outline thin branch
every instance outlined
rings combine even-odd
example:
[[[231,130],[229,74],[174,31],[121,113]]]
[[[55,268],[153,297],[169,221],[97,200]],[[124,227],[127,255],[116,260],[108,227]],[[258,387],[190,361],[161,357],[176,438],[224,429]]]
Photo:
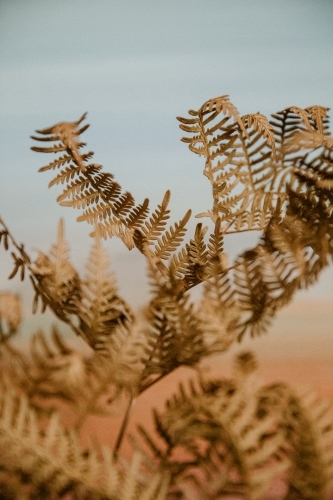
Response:
[[[122,423],[117,439],[114,450],[114,456],[117,461],[119,451],[129,422],[130,415],[134,405],[136,399],[132,394],[131,396]]]

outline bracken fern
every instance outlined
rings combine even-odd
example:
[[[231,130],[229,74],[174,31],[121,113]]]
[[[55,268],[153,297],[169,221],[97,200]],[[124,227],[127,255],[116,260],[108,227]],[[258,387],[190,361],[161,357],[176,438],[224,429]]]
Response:
[[[33,311],[48,309],[80,338],[87,349],[73,348],[55,326],[50,337],[40,330],[31,337],[30,350],[19,349],[13,341],[21,321],[20,298],[8,292],[0,292],[0,354],[1,372],[0,395],[0,499],[57,499],[144,500],[185,499],[212,500],[236,498],[267,500],[277,480],[285,486],[279,498],[325,500],[333,491],[333,421],[329,403],[320,400],[312,390],[300,391],[278,383],[266,386],[255,380],[256,357],[248,351],[236,357],[232,377],[221,380],[209,379],[201,370],[201,361],[214,354],[226,352],[234,342],[266,332],[277,311],[291,301],[296,292],[313,284],[333,256],[333,140],[329,132],[328,109],[322,106],[290,107],[273,115],[270,121],[260,113],[241,115],[226,95],[206,101],[198,110],[190,110],[188,118],[178,118],[190,151],[205,157],[204,172],[212,187],[212,206],[196,216],[208,220],[197,224],[192,235],[185,239],[192,210],[170,225],[170,190],[150,215],[148,198],[137,205],[132,194],[122,189],[113,176],[91,161],[93,153],[83,151],[86,113],[75,122],[63,122],[38,131],[33,139],[49,144],[31,147],[35,152],[54,153],[57,157],[39,171],[53,173],[49,186],[61,186],[58,203],[81,210],[78,220],[93,225],[93,243],[83,277],[70,261],[63,221],[59,223],[57,240],[49,252],[40,252],[34,261],[0,218],[0,241],[14,259],[9,278],[29,276],[34,292]],[[118,236],[129,250],[136,249],[145,257],[151,288],[150,300],[137,314],[120,294],[102,240]],[[120,453],[136,398],[182,365],[194,369],[194,375],[187,386],[181,383],[162,411],[153,411],[154,431],[141,426],[131,440],[135,450],[129,462]],[[84,422],[93,414],[110,418],[123,411],[123,418],[113,449],[98,442],[82,444]],[[223,246],[230,234],[258,230],[260,241],[229,262]],[[59,415],[64,407],[75,416],[67,427],[60,423]],[[194,300],[189,291],[201,283],[199,300]]]

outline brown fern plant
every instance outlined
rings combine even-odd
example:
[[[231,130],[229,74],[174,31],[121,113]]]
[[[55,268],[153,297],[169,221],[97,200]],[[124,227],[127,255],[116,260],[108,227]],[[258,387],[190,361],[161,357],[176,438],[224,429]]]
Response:
[[[170,191],[150,214],[148,198],[139,204],[99,165],[91,162],[93,152],[85,153],[81,135],[89,126],[83,124],[86,114],[74,122],[63,122],[37,132],[33,139],[48,144],[31,148],[38,152],[57,154],[54,160],[39,170],[55,173],[49,184],[62,186],[57,202],[81,210],[78,220],[93,225],[93,245],[82,277],[70,260],[63,222],[59,222],[57,240],[48,253],[40,252],[34,261],[0,218],[0,240],[13,257],[12,279],[18,272],[22,280],[28,275],[34,291],[33,311],[48,309],[86,343],[86,351],[72,347],[56,327],[49,336],[39,330],[32,338],[28,354],[13,341],[21,320],[19,299],[8,292],[0,293],[0,450],[0,499],[59,499],[142,500],[185,499],[215,500],[225,498],[268,499],[277,480],[285,484],[279,499],[326,499],[333,490],[333,421],[328,403],[319,401],[314,392],[301,393],[281,384],[261,386],[253,375],[256,363],[252,353],[244,353],[235,360],[233,377],[225,380],[209,380],[200,373],[202,359],[227,351],[234,342],[265,332],[277,311],[292,299],[296,291],[315,283],[322,269],[331,262],[333,250],[333,140],[329,133],[327,107],[313,106],[303,109],[294,106],[272,115],[271,121],[259,113],[241,116],[226,95],[206,101],[197,111],[190,109],[188,118],[178,118],[190,151],[205,157],[204,173],[212,187],[212,206],[196,217],[207,217],[207,225],[198,222],[191,238],[184,239],[192,211],[168,227]],[[145,309],[136,314],[119,292],[102,239],[119,237],[129,250],[135,249],[145,256],[152,292]],[[140,427],[132,440],[135,452],[128,462],[120,454],[135,400],[147,389],[181,366],[193,367],[195,376],[187,388],[182,383],[161,412],[154,411],[155,432]],[[123,420],[113,450],[98,442],[85,446],[81,445],[82,426],[90,415],[112,416],[123,410]],[[228,263],[223,244],[228,235],[247,231],[260,231],[260,242]],[[72,409],[73,423],[64,428],[57,416],[64,405]],[[202,283],[200,301],[193,301],[188,291]]]

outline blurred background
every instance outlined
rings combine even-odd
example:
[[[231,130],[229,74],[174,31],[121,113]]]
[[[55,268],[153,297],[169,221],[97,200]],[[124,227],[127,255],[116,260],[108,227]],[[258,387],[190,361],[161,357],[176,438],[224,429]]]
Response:
[[[50,156],[33,153],[30,149],[33,142],[29,137],[35,129],[47,127],[59,121],[74,121],[87,111],[91,126],[84,135],[88,149],[96,152],[93,160],[115,175],[115,179],[140,202],[147,196],[153,209],[161,201],[166,189],[171,189],[172,221],[178,220],[191,207],[195,215],[211,207],[210,184],[202,175],[204,162],[179,141],[182,135],[175,117],[186,116],[189,108],[198,109],[206,99],[228,93],[241,114],[260,112],[269,115],[291,105],[305,107],[315,104],[333,107],[333,2],[329,0],[281,0],[277,2],[273,0],[204,0],[121,0],[0,0],[0,214],[19,242],[24,242],[29,253],[35,256],[38,249],[47,251],[55,238],[57,221],[63,216],[73,259],[81,271],[88,253],[90,225],[76,223],[77,211],[59,207],[56,202],[57,188],[46,189],[52,175],[37,173],[38,168],[48,163]],[[333,267],[323,273],[317,286],[299,293],[294,303],[281,313],[269,334],[259,339],[248,339],[245,345],[256,349],[264,364],[273,367],[275,363],[303,363],[303,372],[309,376],[325,372],[323,387],[330,382],[333,351]],[[129,252],[117,241],[106,242],[117,275],[121,292],[134,308],[142,305],[148,298],[143,258],[135,251]],[[0,249],[0,288],[20,293],[23,299],[26,318],[22,335],[49,321],[49,317],[31,317],[31,292],[29,282],[6,281],[11,269],[10,257]],[[255,243],[258,234],[226,242],[226,249],[232,256]]]

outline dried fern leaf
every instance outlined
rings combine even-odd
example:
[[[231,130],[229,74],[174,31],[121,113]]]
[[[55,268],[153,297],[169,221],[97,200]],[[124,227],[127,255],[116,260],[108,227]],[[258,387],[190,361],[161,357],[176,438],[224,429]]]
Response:
[[[143,460],[142,454],[136,452],[127,468],[125,477],[120,489],[117,499],[122,500],[164,500],[166,497],[169,480],[168,475],[156,473],[150,478],[142,478],[142,474],[140,468],[142,464]]]
[[[300,131],[295,133],[291,139],[287,143],[285,147],[285,154],[295,153],[303,149],[315,149],[319,147],[324,145],[328,145],[328,147],[332,147],[333,141],[328,139],[324,134],[319,133],[315,131]]]
[[[148,377],[153,374],[165,374],[170,372],[181,365],[193,365],[204,355],[203,334],[193,306],[188,297],[182,294],[176,294],[174,290],[166,290],[160,289],[158,295],[154,297],[150,305],[148,315],[148,326],[146,334],[146,350],[145,369],[143,373],[143,378]]]
[[[234,327],[238,334],[238,339],[241,340],[246,331],[250,331],[251,336],[257,335],[265,332],[270,323],[271,318],[275,312],[275,303],[270,299],[265,282],[262,275],[261,264],[257,254],[255,250],[252,251],[248,251],[243,254],[236,260],[234,273],[235,301],[237,307],[240,315],[236,325]]]
[[[155,430],[166,446],[159,446],[151,442],[150,435],[144,429],[140,428],[140,434],[159,462],[171,471],[173,483],[181,490],[191,481],[195,493],[203,500],[237,494],[237,498],[265,499],[272,480],[287,469],[290,463],[286,460],[281,461],[281,455],[277,461],[275,456],[283,442],[283,436],[276,429],[274,418],[270,415],[258,418],[257,410],[258,402],[257,390],[250,377],[246,376],[242,381],[227,380],[222,382],[206,381],[198,389],[194,383],[187,389],[180,385],[178,391],[167,401],[164,412],[155,412]],[[186,457],[181,463],[172,458],[176,450]],[[199,468],[203,474],[198,473]]]
[[[273,130],[266,117],[260,113],[255,113],[257,114],[253,114],[245,115],[242,119],[243,123],[249,128],[253,127],[255,130],[267,140],[267,144],[272,150],[274,156],[275,154],[275,140]]]
[[[236,318],[236,314],[233,295],[234,291],[230,272],[227,268],[226,256],[223,252],[223,248],[224,234],[221,230],[221,219],[216,220],[214,232],[210,235],[207,247],[207,262],[205,270],[205,278],[202,299],[198,308],[198,315],[204,335],[204,340],[207,350],[211,352],[222,352],[232,343],[235,338],[233,330],[229,329],[229,325],[234,323]]]
[[[113,208],[116,214],[121,216],[128,215],[128,214],[135,205],[133,196],[128,192],[126,192],[118,197],[116,201],[114,203]]]
[[[275,141],[272,127],[264,116],[259,113],[240,118],[236,109],[228,100],[225,95],[220,98],[208,101],[196,112],[192,111],[189,113],[196,117],[189,125],[185,119],[179,118],[183,130],[194,134],[190,140],[181,139],[189,142],[191,151],[204,155],[206,159],[204,173],[211,182],[214,201],[213,211],[199,215],[209,215],[214,222],[218,217],[232,225],[235,224],[238,232],[244,225],[244,229],[262,229],[262,225],[246,225],[251,222],[251,218],[245,216],[256,210],[255,201],[262,193],[262,187],[273,174],[271,167],[272,160],[275,156]],[[272,197],[272,204],[264,204],[265,213],[260,219],[261,224],[265,222],[272,211],[277,199]],[[218,114],[222,114],[222,120]]]
[[[314,123],[306,109],[294,106],[272,115],[273,119],[270,123],[273,127],[275,136],[276,148],[276,161],[274,164],[274,173],[271,181],[267,186],[268,189],[276,189],[279,191],[283,190],[290,180],[293,171],[293,167],[299,156],[299,150],[303,147],[299,142],[302,138],[313,143],[313,141],[318,142],[318,133],[314,127]],[[325,123],[324,127],[326,132],[327,128]]]
[[[89,179],[87,179],[81,175],[74,181],[70,182],[67,187],[62,194],[58,196],[57,200],[59,203],[64,201],[67,198],[71,199],[75,199],[75,197],[79,197],[79,199],[85,199],[86,193],[87,190],[88,196],[94,193],[98,195],[98,191],[91,188]]]
[[[22,310],[21,301],[18,295],[10,292],[0,292],[0,344],[16,333],[22,321]]]
[[[32,136],[33,139],[41,141],[61,141],[54,146],[45,148],[31,147],[36,152],[53,152],[66,151],[66,154],[44,167],[39,171],[52,170],[60,167],[60,171],[50,183],[50,186],[57,184],[65,184],[63,191],[58,198],[58,202],[64,206],[69,206],[80,209],[84,209],[83,215],[78,218],[79,221],[87,220],[90,224],[95,224],[99,221],[104,221],[100,229],[104,237],[120,236],[128,248],[133,248],[135,242],[134,231],[142,226],[148,214],[148,199],[141,205],[136,206],[132,195],[127,192],[123,193],[119,185],[113,181],[113,175],[101,172],[101,166],[88,162],[94,153],[80,153],[81,148],[86,145],[80,141],[80,135],[87,129],[89,125],[80,126],[86,115],[85,113],[77,122],[62,122],[46,129],[37,131],[42,136]],[[122,229],[114,229],[114,224]]]
[[[42,135],[44,137],[32,136],[33,139],[41,141],[60,141],[60,145],[58,147],[63,149],[57,149],[57,147],[44,148],[33,147],[32,150],[39,152],[56,152],[60,150],[66,150],[70,152],[73,161],[84,171],[85,169],[79,150],[82,145],[78,138],[89,126],[89,124],[79,128],[80,123],[85,119],[87,112],[81,116],[81,118],[75,122],[62,122],[45,129],[36,131],[37,133]]]
[[[188,272],[189,265],[188,254],[187,250],[184,246],[177,254],[175,252],[172,256],[169,267],[169,273],[176,279],[183,279],[186,272]]]
[[[147,335],[147,344],[145,347],[146,361],[145,365],[144,378],[148,377],[155,374],[165,374],[170,372],[180,364],[175,357],[177,354],[177,343],[174,339],[174,332],[165,314],[163,314],[157,307],[150,312],[150,333],[149,338]]]
[[[126,226],[129,228],[140,228],[146,219],[149,212],[149,208],[148,207],[149,203],[149,199],[145,199],[143,203],[134,207],[133,208],[128,214],[126,220]]]
[[[80,295],[80,281],[77,273],[69,261],[69,249],[64,237],[64,231],[63,222],[61,219],[58,226],[57,242],[51,249],[49,256],[40,252],[39,256],[34,264],[31,268],[35,282],[36,291],[41,297],[45,305],[49,306],[57,315],[61,319],[66,321],[67,315],[76,312],[76,302]]]
[[[311,118],[315,124],[316,128],[320,134],[324,133],[325,128],[324,123],[325,118],[327,117],[327,113],[329,109],[325,107],[316,105],[317,106],[312,106],[305,108],[305,110],[311,117]]]
[[[149,244],[154,243],[164,230],[166,225],[166,221],[169,219],[169,215],[170,211],[167,209],[170,199],[171,192],[167,190],[160,206],[159,204],[155,211],[150,218],[150,219],[145,222],[145,225],[142,226],[142,232],[145,238]]]
[[[128,321],[132,316],[128,306],[118,295],[116,282],[114,277],[110,270],[109,260],[105,250],[102,246],[98,232],[96,232],[93,246],[87,264],[87,274],[85,279],[82,284],[82,290],[80,303],[80,307],[77,312],[80,322],[79,328],[92,347],[97,343],[100,342],[102,337],[107,337],[111,335],[116,325]]]
[[[105,498],[114,499],[118,489],[120,479],[120,475],[113,462],[108,461],[96,452],[89,453],[88,459],[80,446],[76,437],[73,433],[69,433],[60,426],[58,416],[53,414],[46,429],[42,432],[39,428],[36,416],[25,396],[18,396],[12,388],[2,386],[0,396],[0,439],[2,451],[0,459],[2,465],[9,472],[31,477],[37,495],[42,492],[46,494],[60,494],[67,489],[75,494],[79,492],[93,494],[99,499]]]
[[[182,242],[187,229],[186,225],[189,220],[191,216],[191,210],[188,210],[182,219],[178,223],[176,222],[169,230],[164,232],[157,240],[154,249],[154,253],[157,258],[166,260],[170,257],[171,253],[175,251],[176,249]]]
[[[229,100],[228,96],[222,96],[211,100],[203,104],[199,111],[190,110],[189,113],[196,118],[190,119],[176,117],[181,123],[180,128],[187,132],[194,133],[193,137],[189,138],[182,138],[182,142],[189,142],[189,146],[190,150],[198,154],[203,154],[208,160],[211,156],[210,147],[215,147],[219,141],[221,144],[221,138],[231,141],[225,149],[229,149],[234,139],[232,137],[234,131],[229,131],[226,125],[230,119],[239,124],[244,131],[244,127],[237,110],[233,104]],[[217,139],[212,135],[217,131],[223,131],[222,136]],[[221,112],[225,116],[216,123],[214,121]],[[188,127],[189,124],[193,126]]]
[[[36,152],[47,153],[56,153],[64,151],[66,151],[66,146],[65,146],[61,144],[55,144],[54,146],[46,148],[38,147],[35,146],[31,148],[32,150]],[[32,136],[30,138],[37,139],[36,137]]]
[[[186,290],[195,286],[204,279],[207,257],[206,245],[203,239],[208,228],[206,227],[203,228],[200,222],[196,227],[194,237],[178,254],[174,254],[171,259],[168,272],[171,281],[176,278],[182,280],[183,285]]]
[[[42,399],[56,397],[66,401],[74,403],[76,406],[80,406],[80,401],[84,396],[88,379],[87,362],[83,355],[70,347],[64,340],[60,333],[54,328],[52,331],[52,337],[48,341],[42,332],[38,332],[31,338],[30,345],[30,350],[31,358],[33,363],[29,368],[29,392],[34,400],[39,397],[44,398]]]
[[[48,165],[39,169],[40,172],[42,172],[53,169],[57,168],[61,168],[68,163],[69,163],[72,161],[72,157],[68,155],[65,155],[55,160]]]
[[[142,381],[142,375],[149,355],[149,351],[147,339],[149,326],[146,318],[144,314],[139,314],[129,323],[115,327],[112,336],[103,340],[101,346],[96,346],[102,354],[96,360],[97,369],[100,373],[96,380],[98,385],[99,381],[108,379],[111,383],[120,388],[124,388],[130,393],[135,395],[139,392],[139,388]]]
[[[68,182],[73,179],[78,175],[80,175],[81,171],[79,167],[70,165],[71,166],[64,167],[49,183],[49,187],[52,187],[53,185],[62,184]]]
[[[287,476],[288,490],[286,498],[291,499],[296,497],[323,500],[327,498],[332,491],[333,437],[333,416],[331,404],[324,400],[320,399],[314,390],[307,388],[296,391],[284,384],[274,384],[263,389],[259,399],[259,412],[266,415],[274,415],[278,419],[281,430],[284,435],[285,444],[291,461]]]
[[[191,210],[188,210],[184,217],[177,223],[172,226],[159,237],[156,242],[154,249],[154,255],[158,258],[164,260],[169,259],[170,256],[182,242],[187,229],[186,225],[190,218],[191,214]]]
[[[110,238],[116,236],[120,238],[129,250],[133,249],[136,244],[136,232],[135,232],[120,221],[119,218],[113,217],[108,218],[110,219],[106,219],[102,222],[97,222],[95,225],[101,237],[105,239]],[[89,235],[91,236],[95,236],[95,230]]]
[[[293,486],[301,481],[302,495],[307,495],[310,488],[319,499],[321,494],[325,499],[332,492],[333,486],[333,414],[331,402],[319,398],[315,391],[308,388],[297,391],[304,418],[308,421],[306,427],[310,426],[310,432],[305,434],[301,428],[302,433],[301,440],[310,441],[312,436],[314,446],[314,450],[309,450],[307,447],[309,443],[303,443],[297,449],[297,460],[294,464],[291,482]],[[311,463],[311,474],[304,474],[304,470],[308,470],[308,463]],[[318,456],[314,457],[313,452]],[[302,449],[305,445],[306,450]],[[303,481],[303,477],[305,480],[305,485]],[[301,468],[302,472],[298,469]]]

